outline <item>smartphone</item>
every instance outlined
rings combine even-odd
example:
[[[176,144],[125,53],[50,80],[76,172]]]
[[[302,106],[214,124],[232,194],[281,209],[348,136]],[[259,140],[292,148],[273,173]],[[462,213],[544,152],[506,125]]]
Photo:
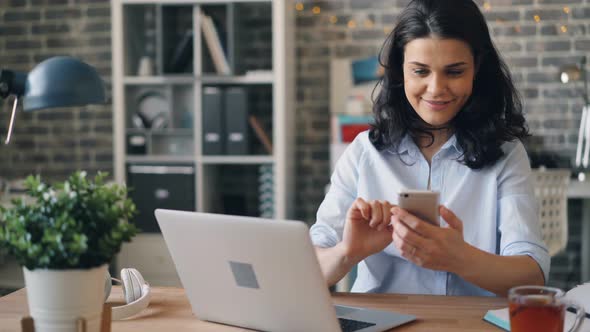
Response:
[[[399,192],[398,205],[400,207],[419,218],[436,226],[440,226],[439,217],[439,192],[424,190],[403,190]]]

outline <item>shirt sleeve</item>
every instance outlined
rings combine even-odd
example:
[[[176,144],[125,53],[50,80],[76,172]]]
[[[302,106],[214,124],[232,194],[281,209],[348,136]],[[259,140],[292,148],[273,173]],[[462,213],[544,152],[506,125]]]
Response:
[[[335,169],[331,177],[329,189],[317,212],[316,218],[316,222],[310,229],[310,234],[312,242],[315,246],[322,247],[332,247],[341,241],[347,212],[357,195],[357,188],[359,169],[359,163],[364,154],[363,153],[362,139],[368,140],[367,133],[365,132],[358,135],[355,139],[345,150],[335,165]]]
[[[527,255],[535,260],[543,272],[546,282],[548,278],[550,265],[550,256],[544,243],[538,218],[538,203],[534,195],[532,175],[527,154],[521,142],[507,144],[510,145],[502,167],[499,172],[498,179],[498,219],[500,242],[500,254],[504,256]]]

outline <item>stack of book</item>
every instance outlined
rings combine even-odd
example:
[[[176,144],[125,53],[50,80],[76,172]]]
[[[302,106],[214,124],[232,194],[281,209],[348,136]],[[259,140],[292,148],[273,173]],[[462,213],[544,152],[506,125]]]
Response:
[[[223,46],[222,39],[216,26],[212,18],[204,13],[200,11],[200,25],[207,49],[214,67],[216,73],[224,75],[230,75],[232,71],[226,53]],[[192,67],[193,45],[193,31],[189,28],[178,41],[166,65],[167,72],[175,73],[178,72],[186,72]]]
[[[217,73],[227,75],[231,74],[231,69],[226,55],[223,49],[219,34],[211,17],[202,12],[200,13],[201,19],[201,27],[203,34],[205,40],[214,65]]]

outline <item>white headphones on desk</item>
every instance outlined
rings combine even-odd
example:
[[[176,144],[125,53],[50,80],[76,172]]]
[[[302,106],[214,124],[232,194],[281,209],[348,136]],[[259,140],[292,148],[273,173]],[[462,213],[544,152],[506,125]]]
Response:
[[[111,320],[118,320],[125,319],[137,314],[149,306],[150,298],[150,286],[143,278],[139,271],[133,268],[125,268],[121,270],[121,280],[111,277],[107,271],[105,278],[105,303],[110,294],[112,281],[120,283],[122,287],[126,303],[125,305],[114,307],[113,306]]]

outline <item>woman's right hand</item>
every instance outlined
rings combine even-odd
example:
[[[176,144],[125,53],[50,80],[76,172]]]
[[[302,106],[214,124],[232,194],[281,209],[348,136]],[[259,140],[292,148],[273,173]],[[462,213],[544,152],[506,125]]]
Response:
[[[348,211],[344,228],[342,244],[348,257],[358,262],[369,256],[382,251],[392,242],[393,227],[390,224],[392,215],[391,209],[395,206],[386,201],[374,200],[368,202],[358,197],[352,204]]]

